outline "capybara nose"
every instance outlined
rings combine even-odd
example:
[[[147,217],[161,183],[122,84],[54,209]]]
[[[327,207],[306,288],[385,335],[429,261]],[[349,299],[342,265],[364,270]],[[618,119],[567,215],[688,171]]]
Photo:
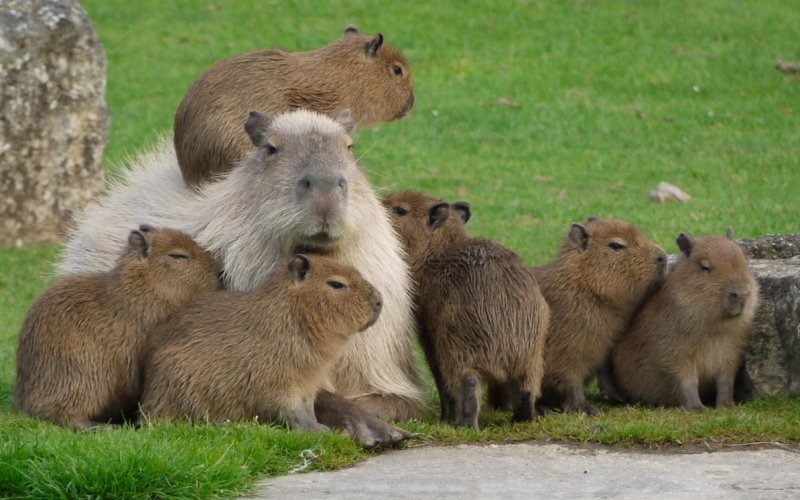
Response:
[[[382,297],[379,291],[373,289],[372,297],[371,298],[371,302],[373,307],[373,311],[378,315],[382,309]]]

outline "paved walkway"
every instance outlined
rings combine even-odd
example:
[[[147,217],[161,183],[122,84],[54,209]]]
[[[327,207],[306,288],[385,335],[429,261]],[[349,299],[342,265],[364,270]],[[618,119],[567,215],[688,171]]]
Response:
[[[580,449],[557,445],[514,444],[508,445],[429,447],[387,452],[352,468],[333,472],[302,473],[263,481],[260,485],[262,498],[345,499],[452,499],[607,498],[717,498],[721,499],[800,498],[800,454],[778,449],[724,451],[709,453],[646,453]]]

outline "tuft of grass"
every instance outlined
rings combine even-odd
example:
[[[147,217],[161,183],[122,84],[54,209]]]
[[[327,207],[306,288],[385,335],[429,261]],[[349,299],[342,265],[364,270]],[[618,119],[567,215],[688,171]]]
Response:
[[[356,145],[370,179],[378,188],[426,190],[450,200],[465,199],[473,203],[472,233],[496,239],[518,252],[533,266],[551,259],[571,222],[592,215],[630,219],[672,253],[677,233],[720,234],[731,224],[740,238],[797,231],[800,127],[800,79],[773,70],[775,59],[800,60],[796,34],[800,13],[792,2],[741,0],[615,2],[610,0],[553,2],[468,0],[427,3],[349,1],[207,0],[156,1],[84,0],[84,4],[96,25],[108,59],[108,101],[113,120],[105,167],[114,172],[124,159],[171,130],[173,115],[187,87],[211,63],[236,53],[277,45],[291,51],[310,50],[332,41],[351,23],[370,33],[380,31],[409,58],[417,92],[417,104],[409,118],[358,131]],[[320,456],[311,469],[342,468],[370,455],[339,434],[307,435],[252,423],[216,426],[172,425],[77,434],[16,414],[11,401],[17,336],[26,309],[51,280],[54,246],[0,250],[0,477],[0,497],[228,497],[247,492],[256,477],[286,473],[302,462],[299,453],[308,448]],[[772,399],[696,415],[674,410],[603,406],[600,417],[552,414],[527,424],[512,424],[507,413],[484,412],[479,431],[456,430],[431,419],[400,424],[423,438],[408,444],[535,440],[656,447],[685,444],[775,441],[800,444],[800,399]],[[694,197],[686,204],[652,205],[646,195],[662,179],[678,185]],[[436,393],[427,377],[432,401]]]

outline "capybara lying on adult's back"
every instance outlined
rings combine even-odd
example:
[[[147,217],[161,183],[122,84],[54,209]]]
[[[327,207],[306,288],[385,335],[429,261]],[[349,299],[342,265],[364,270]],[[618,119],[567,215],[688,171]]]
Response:
[[[141,367],[150,330],[172,313],[198,296],[218,288],[218,268],[212,257],[186,235],[171,229],[152,229],[145,226],[129,233],[127,251],[116,259],[117,265],[108,272],[65,278],[39,296],[29,311],[20,331],[14,399],[19,410],[35,417],[78,429],[131,418],[135,413],[141,389]]]
[[[250,140],[240,127],[250,110],[258,110],[274,115],[302,108],[319,112],[334,117],[344,109],[350,109],[358,126],[401,118],[410,111],[414,103],[414,91],[408,64],[402,54],[385,42],[382,33],[373,37],[348,27],[343,37],[324,47],[308,52],[292,53],[277,49],[261,50],[231,57],[215,64],[199,77],[190,88],[179,106],[174,122],[174,142],[183,177],[189,185],[196,187],[231,169],[251,148]]]
[[[627,400],[656,405],[680,406],[693,412],[704,409],[702,399],[715,403],[717,407],[733,405],[734,378],[742,362],[750,331],[750,327],[758,302],[758,289],[742,251],[731,239],[720,237],[701,237],[696,239],[682,233],[676,239],[682,254],[661,289],[643,307],[612,353],[612,371],[617,389]]]

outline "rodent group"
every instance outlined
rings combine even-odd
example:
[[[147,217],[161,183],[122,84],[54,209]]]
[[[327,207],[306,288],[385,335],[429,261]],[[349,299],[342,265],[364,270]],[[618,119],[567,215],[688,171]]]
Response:
[[[551,410],[597,413],[585,397],[585,384],[605,368],[602,386],[624,401],[701,410],[705,404],[732,405],[733,377],[740,366],[758,298],[757,287],[739,248],[727,238],[678,236],[681,260],[668,274],[665,251],[630,222],[593,217],[571,224],[553,263],[530,268],[516,252],[466,232],[472,206],[412,190],[377,197],[351,150],[354,127],[404,117],[416,100],[408,62],[379,35],[369,36],[349,27],[340,40],[310,52],[260,51],[233,57],[214,65],[192,85],[176,113],[174,141],[136,159],[126,178],[80,216],[59,262],[60,281],[35,300],[20,333],[14,398],[20,411],[75,429],[128,421],[155,422],[165,419],[282,421],[299,431],[340,427],[365,446],[401,441],[411,434],[385,422],[422,417],[426,407],[425,392],[414,358],[413,323],[438,389],[442,420],[458,426],[478,428],[483,384],[488,386],[488,405],[512,410],[513,420],[526,421]]]

